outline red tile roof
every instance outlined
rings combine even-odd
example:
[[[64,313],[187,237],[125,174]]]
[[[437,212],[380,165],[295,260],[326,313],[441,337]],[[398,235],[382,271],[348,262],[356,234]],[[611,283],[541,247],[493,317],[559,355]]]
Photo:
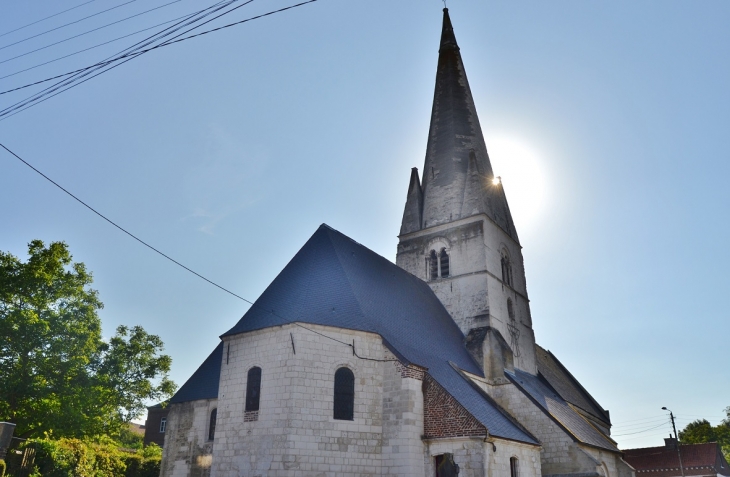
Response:
[[[676,448],[672,446],[663,446],[658,447],[631,449],[624,450],[624,460],[636,469],[637,476],[642,475],[649,477],[668,477],[680,475],[679,457]],[[730,468],[723,456],[717,443],[700,444],[680,445],[683,466],[685,475],[719,475],[730,476]]]

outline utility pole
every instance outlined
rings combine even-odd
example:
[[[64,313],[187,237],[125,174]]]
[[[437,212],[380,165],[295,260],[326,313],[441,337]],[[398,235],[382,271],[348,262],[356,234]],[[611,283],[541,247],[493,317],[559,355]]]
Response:
[[[662,407],[662,411],[663,410],[670,412],[670,417],[673,428],[675,440],[675,445],[677,450],[679,461],[681,473],[682,477],[685,477],[682,460],[681,453],[679,445],[678,437],[675,424],[675,419],[671,410],[667,409],[666,407]]]

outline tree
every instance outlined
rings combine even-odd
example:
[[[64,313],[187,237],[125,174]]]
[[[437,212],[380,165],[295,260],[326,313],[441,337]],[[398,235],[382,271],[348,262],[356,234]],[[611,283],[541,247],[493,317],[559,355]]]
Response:
[[[726,458],[730,460],[730,406],[725,409],[726,417],[718,426],[712,426],[709,421],[704,419],[691,422],[679,433],[680,442],[684,444],[691,444],[713,442],[719,443]]]
[[[118,327],[114,337],[107,342],[102,339],[99,311],[103,306],[97,291],[90,288],[92,277],[83,263],[73,263],[66,243],[54,242],[46,247],[42,241],[34,240],[28,246],[29,259],[25,263],[9,253],[0,252],[0,384],[0,419],[16,423],[16,436],[37,437],[48,431],[57,436],[80,437],[118,433],[123,425],[144,411],[144,401],[165,399],[175,391],[175,385],[168,379],[171,357],[162,354],[163,344],[159,337],[147,334],[141,327]]]

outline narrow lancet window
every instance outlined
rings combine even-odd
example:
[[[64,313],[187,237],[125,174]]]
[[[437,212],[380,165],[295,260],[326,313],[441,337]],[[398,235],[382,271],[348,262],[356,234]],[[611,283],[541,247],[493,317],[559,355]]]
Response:
[[[440,275],[443,279],[449,277],[449,256],[447,253],[445,248],[441,248],[439,259],[440,261]]]
[[[210,417],[209,430],[208,440],[214,440],[216,424],[217,416],[217,408],[216,408],[211,411]]]
[[[507,302],[508,316],[511,322],[515,320],[515,316],[513,304],[512,300],[508,298]]]
[[[509,256],[505,251],[503,251],[501,260],[502,278],[503,283],[513,287],[512,278],[512,274],[511,265],[510,261]]]
[[[259,409],[260,396],[261,378],[261,367],[253,367],[248,372],[246,394],[245,411],[258,411]]]
[[[431,250],[429,257],[430,280],[434,280],[438,278],[438,258],[435,250]]]
[[[511,457],[510,460],[510,477],[519,477],[519,468],[518,459],[515,457]]]
[[[345,367],[341,367],[335,372],[334,387],[334,409],[333,418],[340,420],[354,420],[354,375],[352,371]]]

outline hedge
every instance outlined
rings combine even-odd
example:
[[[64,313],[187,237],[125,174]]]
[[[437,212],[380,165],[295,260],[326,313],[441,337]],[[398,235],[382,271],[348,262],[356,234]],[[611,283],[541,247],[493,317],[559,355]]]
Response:
[[[86,442],[78,439],[65,438],[57,440],[43,439],[26,442],[23,447],[32,446],[36,451],[31,477],[158,477],[160,470],[160,459],[157,451],[152,449],[146,453],[150,456],[145,458],[144,453],[131,453],[122,451],[116,446],[107,442]]]

